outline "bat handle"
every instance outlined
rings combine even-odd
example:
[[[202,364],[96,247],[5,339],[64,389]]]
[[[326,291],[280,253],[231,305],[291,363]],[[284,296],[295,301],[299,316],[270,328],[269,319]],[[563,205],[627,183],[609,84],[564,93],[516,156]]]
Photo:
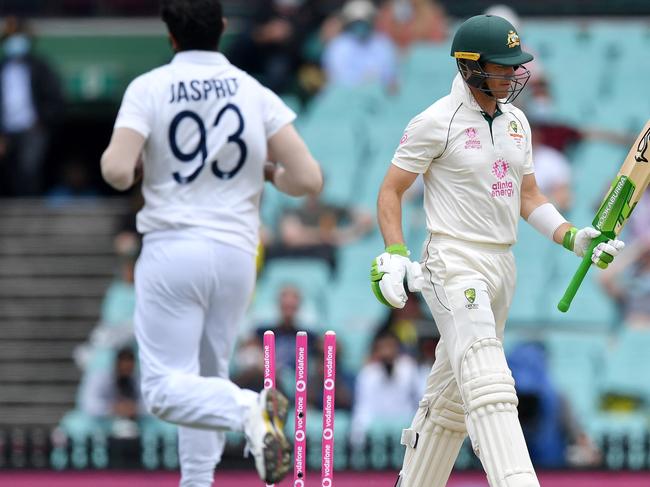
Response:
[[[562,312],[568,311],[572,301],[591,266],[592,262],[591,258],[594,250],[599,243],[608,241],[610,238],[604,235],[600,235],[592,240],[583,257],[580,265],[575,273],[558,305],[558,309]]]

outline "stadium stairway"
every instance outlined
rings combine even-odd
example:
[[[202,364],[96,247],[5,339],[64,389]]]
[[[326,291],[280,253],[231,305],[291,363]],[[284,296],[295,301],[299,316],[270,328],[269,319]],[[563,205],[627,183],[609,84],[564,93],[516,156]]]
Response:
[[[89,332],[98,320],[102,298],[116,269],[116,261],[113,255],[112,240],[118,219],[128,208],[122,200],[86,200],[81,203],[52,206],[42,200],[2,200],[0,204],[0,426],[38,426],[47,428],[56,424],[65,412],[73,407],[80,374],[72,359],[73,347],[87,339]]]

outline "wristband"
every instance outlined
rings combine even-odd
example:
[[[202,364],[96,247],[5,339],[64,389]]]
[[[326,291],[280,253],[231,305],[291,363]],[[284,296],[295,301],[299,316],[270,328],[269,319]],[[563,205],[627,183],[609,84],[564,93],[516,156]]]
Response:
[[[577,232],[578,231],[576,227],[571,227],[565,234],[563,238],[563,242],[562,243],[563,247],[570,251],[574,250],[575,243],[575,239]]]
[[[530,225],[543,235],[553,241],[554,234],[558,227],[567,221],[558,211],[552,203],[544,203],[533,210],[527,220]]]
[[[410,252],[408,249],[405,244],[401,243],[397,244],[394,244],[386,247],[385,251],[390,254],[394,254],[399,255],[406,257],[410,256]]]

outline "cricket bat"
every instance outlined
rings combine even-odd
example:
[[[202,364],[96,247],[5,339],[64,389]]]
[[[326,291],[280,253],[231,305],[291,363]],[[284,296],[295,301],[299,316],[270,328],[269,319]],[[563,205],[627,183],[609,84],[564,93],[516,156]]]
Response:
[[[591,258],[594,249],[599,243],[614,239],[621,231],[650,182],[650,149],[650,119],[645,125],[629,152],[619,172],[614,180],[591,225],[602,233],[592,241],[584,256],[582,261],[558,305],[558,309],[563,312],[567,311],[592,263]]]

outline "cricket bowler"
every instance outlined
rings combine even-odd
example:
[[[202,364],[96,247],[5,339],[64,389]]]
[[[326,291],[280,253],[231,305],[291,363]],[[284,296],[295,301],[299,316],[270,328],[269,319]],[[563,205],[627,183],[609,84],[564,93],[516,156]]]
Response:
[[[511,246],[516,242],[519,215],[543,235],[581,257],[600,231],[590,227],[575,229],[539,191],[535,180],[529,123],[522,111],[510,104],[524,87],[531,73],[523,66],[534,57],[521,49],[518,32],[508,21],[498,16],[478,15],[462,23],[453,39],[451,52],[459,69],[450,92],[410,121],[380,189],[378,199],[378,220],[387,249],[372,262],[371,285],[378,299],[386,305],[399,308],[405,306],[404,277],[412,291],[421,290],[442,335],[424,395],[410,427],[402,432],[401,442],[407,449],[396,487],[444,487],[465,437],[469,435],[474,451],[480,459],[491,487],[536,487],[540,486],[528,453],[517,412],[518,399],[502,345],[505,324],[514,291],[516,272]],[[428,233],[420,263],[411,262],[403,237],[401,221],[401,198],[420,173],[425,183],[424,203]],[[599,243],[592,251],[591,262],[604,269],[625,245],[616,239]]]
[[[259,204],[265,180],[270,180],[279,190],[292,195],[317,194],[322,188],[321,170],[292,124],[296,116],[277,95],[234,66],[217,50],[225,25],[220,0],[161,0],[161,11],[175,54],[171,62],[137,77],[126,89],[111,140],[101,159],[102,175],[115,189],[124,190],[134,185],[134,175],[142,169],[144,206],[137,216],[137,230],[144,234],[142,251],[135,270],[136,301],[135,326],[141,369],[141,387],[147,410],[160,418],[179,425],[179,450],[182,487],[212,487],[215,466],[220,462],[228,431],[243,431],[260,477],[268,483],[279,482],[291,468],[291,447],[283,432],[289,401],[274,388],[258,392],[239,388],[228,378],[229,364],[240,322],[252,296],[255,279],[255,259],[259,236]]]

